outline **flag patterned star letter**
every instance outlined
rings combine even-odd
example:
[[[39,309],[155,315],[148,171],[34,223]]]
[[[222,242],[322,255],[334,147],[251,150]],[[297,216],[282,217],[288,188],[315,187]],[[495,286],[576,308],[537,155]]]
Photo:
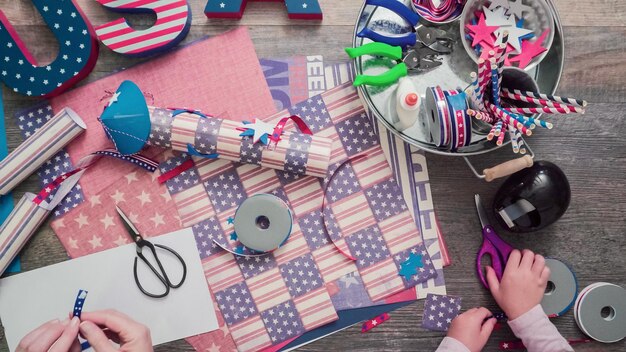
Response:
[[[209,18],[230,18],[241,19],[247,3],[247,0],[208,0],[205,10],[205,15]],[[291,19],[304,19],[321,20],[323,16],[318,0],[259,0],[262,1],[284,1],[286,5],[288,13],[288,17]]]
[[[48,1],[44,0],[32,0],[33,4],[58,41],[59,51],[55,60],[46,66],[39,66],[33,56],[28,50],[2,11],[0,9],[0,80],[15,92],[29,96],[36,96],[51,97],[61,93],[81,80],[89,74],[97,61],[98,53],[98,45],[94,31],[86,17],[78,6],[71,0]]]

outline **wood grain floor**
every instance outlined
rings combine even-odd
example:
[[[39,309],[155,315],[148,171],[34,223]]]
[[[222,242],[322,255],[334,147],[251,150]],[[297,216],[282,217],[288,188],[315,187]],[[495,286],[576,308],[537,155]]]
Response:
[[[626,144],[625,139],[626,73],[626,0],[555,0],[564,27],[565,45],[565,68],[558,93],[584,98],[591,103],[584,116],[557,116],[552,118],[557,128],[533,135],[529,141],[539,160],[552,161],[561,167],[569,178],[573,194],[570,208],[561,220],[551,227],[533,234],[515,235],[500,231],[503,237],[516,247],[527,248],[564,260],[572,265],[582,287],[597,281],[612,282],[626,287]],[[202,13],[204,1],[190,0],[194,15],[192,28],[186,42],[208,35],[215,35],[239,25],[249,26],[259,57],[282,57],[290,55],[322,55],[329,61],[346,60],[341,49],[351,43],[352,27],[361,4],[360,0],[320,0],[325,16],[323,23],[288,20],[282,4],[251,2],[242,21],[207,20]],[[480,305],[495,308],[495,303],[474,277],[473,264],[481,239],[472,196],[478,192],[489,203],[500,182],[489,184],[475,178],[462,159],[429,155],[428,164],[435,207],[454,262],[446,271],[448,293],[462,296],[464,309]],[[435,349],[443,335],[421,329],[423,302],[417,302],[391,314],[391,320],[366,334],[355,327],[302,348],[303,351],[349,350],[354,351],[390,350],[427,351]],[[57,48],[52,36],[30,2],[25,0],[0,0],[0,9],[6,14],[40,63],[50,62],[55,56]],[[45,226],[23,250],[23,268],[29,270],[66,260],[67,256],[49,227]],[[30,105],[35,101],[12,93],[3,87],[10,150],[22,141],[11,116],[18,110]],[[102,46],[96,68],[84,83],[95,80],[117,69],[138,62],[118,56]],[[103,9],[94,0],[77,0],[94,25],[104,23],[118,16]],[[578,338],[583,336],[575,325],[572,312],[553,320],[565,338]],[[480,168],[493,165],[512,156],[509,150],[471,158]],[[625,351],[626,341],[610,345],[593,343],[576,347],[581,351]],[[497,341],[513,338],[509,329],[505,327],[494,333],[485,351],[497,351]],[[157,351],[192,351],[183,340],[157,347]],[[37,180],[33,176],[13,193],[16,198],[37,187]],[[139,27],[149,25],[151,20],[145,17],[129,17],[132,24]],[[7,351],[6,343],[2,335],[0,351]]]

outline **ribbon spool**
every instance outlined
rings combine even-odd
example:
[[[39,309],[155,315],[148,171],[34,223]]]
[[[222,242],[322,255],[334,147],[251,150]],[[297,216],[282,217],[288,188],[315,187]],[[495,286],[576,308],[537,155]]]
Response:
[[[573,305],[577,296],[578,285],[576,277],[572,270],[564,263],[556,259],[550,258],[546,258],[545,262],[550,271],[550,276],[547,289],[541,302],[541,305],[547,316],[560,316],[567,312]]]
[[[461,93],[457,91],[450,91],[445,93],[447,104],[449,111],[451,131],[451,141],[450,150],[455,151],[459,148],[469,145],[471,138],[471,122],[470,117],[467,113],[468,106],[465,93]]]
[[[258,194],[247,199],[240,205],[235,214],[233,223],[235,232],[239,241],[246,247],[256,252],[266,253],[274,250],[281,246],[288,238],[291,232],[293,219],[290,209],[282,199],[270,194]]]
[[[438,148],[444,148],[453,152],[462,147],[469,145],[471,141],[471,119],[467,112],[468,106],[466,94],[457,90],[443,91],[440,86],[427,88],[425,98],[426,118],[432,141]]]
[[[597,341],[605,343],[611,343],[619,341],[626,337],[626,290],[618,285],[602,282],[598,282],[590,285],[583,289],[577,299],[574,308],[574,314],[575,320],[579,328],[587,335]]]
[[[427,115],[427,126],[430,130],[430,134],[434,144],[438,147],[447,147],[450,143],[450,123],[449,112],[444,94],[440,87],[430,87],[426,89],[425,104]]]

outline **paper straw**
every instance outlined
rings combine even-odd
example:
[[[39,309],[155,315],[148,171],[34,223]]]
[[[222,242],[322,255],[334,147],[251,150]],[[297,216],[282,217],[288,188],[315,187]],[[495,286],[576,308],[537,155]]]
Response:
[[[508,44],[509,33],[505,30],[502,35],[501,38],[501,42],[498,48],[499,54],[497,57],[498,77],[498,87],[501,87],[502,78],[504,63],[507,55],[506,50],[506,48]]]
[[[65,108],[53,117],[0,162],[0,195],[5,195],[38,169],[42,165],[56,154],[64,147],[86,129],[86,125],[76,113],[69,108]]]
[[[516,130],[510,125],[508,125],[508,131],[511,142],[513,152],[517,154],[519,151],[518,137],[516,133]]]
[[[488,134],[486,139],[489,141],[491,141],[494,137],[497,130],[497,125],[493,125],[489,133]]]
[[[217,153],[217,158],[238,162],[248,163],[285,171],[317,177],[325,177],[330,164],[330,156],[332,143],[331,139],[316,135],[306,135],[299,132],[285,130],[277,143],[271,142],[270,148],[258,142],[252,146],[252,140],[246,140],[240,135],[247,126],[240,122],[212,117],[203,117],[193,112],[182,112],[172,117],[172,110],[148,106],[151,123],[151,131],[148,144],[172,149],[178,151],[188,152],[192,148],[191,154],[198,153],[204,155]],[[295,160],[289,154],[294,152],[299,156],[305,160]],[[299,162],[298,166],[293,165],[295,161]]]
[[[506,111],[521,114],[529,114],[531,115],[543,113],[552,114],[563,114],[580,113],[584,113],[584,110],[580,110],[580,108],[576,107],[579,111],[573,111],[561,108],[551,107],[527,107],[523,108],[517,107],[508,107],[503,109]]]
[[[524,134],[530,136],[532,133],[531,129],[528,128],[523,125],[518,124],[514,114],[511,114],[501,108],[498,107],[491,104],[486,105],[501,119],[505,122],[515,127],[520,130]]]
[[[487,60],[484,65],[485,66],[484,70],[483,75],[481,78],[479,75],[479,85],[482,91],[483,96],[486,96],[487,92],[486,92],[488,84],[492,79],[492,75],[491,66],[495,64],[495,59],[492,57]],[[494,51],[490,51],[491,54]]]
[[[508,128],[508,124],[506,122],[501,125],[500,130],[496,144],[499,146],[502,145],[506,134],[505,132],[506,132]]]
[[[491,74],[492,92],[493,104],[498,107],[500,106],[499,89],[498,79],[497,64],[496,66],[495,64],[491,66]]]
[[[516,130],[516,134],[518,137],[518,143],[519,153],[521,154],[525,154],[527,153],[527,149],[524,146],[525,143],[523,138],[519,130]]]
[[[507,91],[502,91],[500,96],[510,99],[549,107],[559,108],[567,110],[571,112],[580,113],[584,113],[584,108],[567,104],[563,104],[554,102],[550,100],[542,99],[518,94]]]
[[[482,97],[480,94],[480,88],[478,84],[478,77],[476,72],[471,72],[470,74],[471,82],[470,86],[468,88],[470,99],[475,108],[478,108],[483,109]]]
[[[494,136],[498,137],[500,134],[502,129],[503,123],[502,119],[495,124],[495,131]]]
[[[525,117],[529,121],[534,124],[537,125],[538,125],[544,128],[551,129],[553,128],[553,124],[549,122],[543,121],[545,120],[540,120],[539,118]]]
[[[513,93],[530,97],[547,100],[559,103],[566,104],[583,108],[587,106],[588,103],[584,100],[558,96],[532,92],[533,91],[522,91],[517,89],[513,89],[512,92]],[[504,88],[503,92],[510,92],[512,91]]]

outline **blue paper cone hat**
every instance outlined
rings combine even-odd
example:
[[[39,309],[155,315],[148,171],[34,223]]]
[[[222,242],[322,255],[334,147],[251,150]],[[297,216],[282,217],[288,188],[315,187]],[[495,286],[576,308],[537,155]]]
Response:
[[[124,155],[134,154],[140,151],[144,146],[148,139],[151,127],[150,117],[149,112],[145,98],[142,92],[134,82],[126,80],[119,87],[110,100],[100,118],[106,133],[113,142],[117,150]]]

